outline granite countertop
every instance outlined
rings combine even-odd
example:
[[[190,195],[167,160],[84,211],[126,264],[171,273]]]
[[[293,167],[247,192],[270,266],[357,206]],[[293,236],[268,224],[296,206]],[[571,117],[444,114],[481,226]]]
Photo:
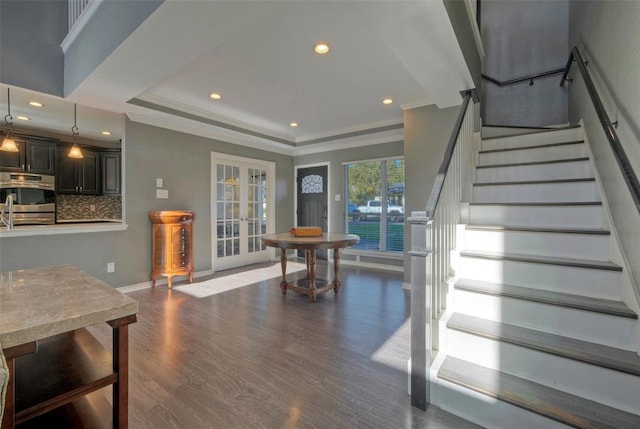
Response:
[[[65,332],[136,314],[139,306],[136,301],[74,266],[64,265],[0,273],[0,343],[4,349],[42,339]]]

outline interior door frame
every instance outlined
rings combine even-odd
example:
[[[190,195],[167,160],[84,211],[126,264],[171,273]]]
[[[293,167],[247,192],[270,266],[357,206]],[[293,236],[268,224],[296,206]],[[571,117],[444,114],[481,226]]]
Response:
[[[312,167],[327,166],[327,233],[331,231],[331,215],[332,191],[331,168],[330,162],[321,162],[318,163],[295,165],[294,170],[293,182],[295,191],[294,192],[293,217],[294,221],[294,226],[298,226],[297,224],[298,218],[297,214],[298,202],[298,188],[297,184],[298,170],[300,169]],[[327,261],[333,261],[332,256],[332,250],[328,248],[327,255]]]
[[[238,163],[247,164],[258,166],[267,170],[267,226],[266,233],[269,234],[275,233],[275,178],[276,166],[275,162],[267,161],[215,152],[211,152],[210,175],[210,198],[210,220],[211,234],[210,238],[211,258],[211,271],[213,274],[216,270],[217,253],[213,250],[217,237],[216,201],[213,197],[214,191],[213,187],[216,182],[216,164],[222,162]],[[275,260],[275,249],[267,246],[268,258],[269,262]]]

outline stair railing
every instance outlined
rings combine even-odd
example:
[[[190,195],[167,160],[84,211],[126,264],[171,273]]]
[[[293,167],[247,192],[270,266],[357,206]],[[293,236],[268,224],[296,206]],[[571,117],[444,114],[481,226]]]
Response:
[[[447,281],[451,274],[450,254],[456,243],[456,227],[460,219],[460,203],[472,156],[474,127],[474,103],[469,103],[472,98],[475,104],[479,101],[477,91],[475,89],[462,92],[463,101],[424,212],[413,212],[408,220],[411,226],[411,325],[411,402],[413,406],[425,410],[430,400],[430,393],[428,372],[431,365],[432,350],[439,350],[438,326],[437,321],[446,309]]]
[[[614,123],[611,122],[588,71],[587,64],[583,59],[577,47],[574,47],[571,51],[559,86],[563,87],[566,81],[572,82],[572,79],[566,78],[574,61],[577,62],[578,67],[589,95],[601,124],[612,149],[616,160],[620,168],[637,210],[640,214],[640,183],[618,137],[614,127]]]

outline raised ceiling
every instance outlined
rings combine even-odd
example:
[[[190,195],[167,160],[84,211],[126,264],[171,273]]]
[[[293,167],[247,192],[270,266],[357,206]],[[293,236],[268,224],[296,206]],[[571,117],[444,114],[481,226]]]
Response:
[[[205,135],[224,135],[280,145],[297,146],[380,130],[398,128],[403,119],[403,109],[432,104],[442,108],[460,104],[459,92],[473,85],[443,3],[436,0],[408,1],[188,1],[165,1],[73,89],[67,91],[67,99],[100,109],[127,114],[134,120]],[[313,52],[313,45],[320,40],[331,46],[329,54],[319,56]],[[214,91],[222,94],[223,99],[215,101],[208,97]],[[394,99],[392,105],[382,105],[382,98]],[[298,128],[289,127],[290,122],[298,122]]]

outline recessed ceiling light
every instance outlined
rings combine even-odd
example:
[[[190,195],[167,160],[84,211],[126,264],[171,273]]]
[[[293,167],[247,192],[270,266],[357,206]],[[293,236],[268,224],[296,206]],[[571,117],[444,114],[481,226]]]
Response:
[[[316,53],[321,55],[324,54],[328,53],[330,49],[328,44],[327,44],[323,42],[319,42],[315,45],[314,46],[314,50]]]
[[[28,104],[34,107],[44,107],[44,104],[41,103],[37,101],[30,101]]]
[[[385,105],[389,105],[393,103],[393,100],[390,98],[386,98],[382,100],[382,103]]]
[[[105,131],[107,130],[103,131],[102,130],[101,134],[107,136],[109,136],[113,134],[109,131]]]
[[[293,128],[298,127],[299,124],[296,122],[292,122],[289,124],[291,128],[292,126]]]
[[[31,120],[30,119],[29,117],[25,116],[17,116],[16,118],[20,120],[27,121]]]
[[[218,100],[222,99],[222,98],[221,94],[214,92],[209,95],[211,99]]]

